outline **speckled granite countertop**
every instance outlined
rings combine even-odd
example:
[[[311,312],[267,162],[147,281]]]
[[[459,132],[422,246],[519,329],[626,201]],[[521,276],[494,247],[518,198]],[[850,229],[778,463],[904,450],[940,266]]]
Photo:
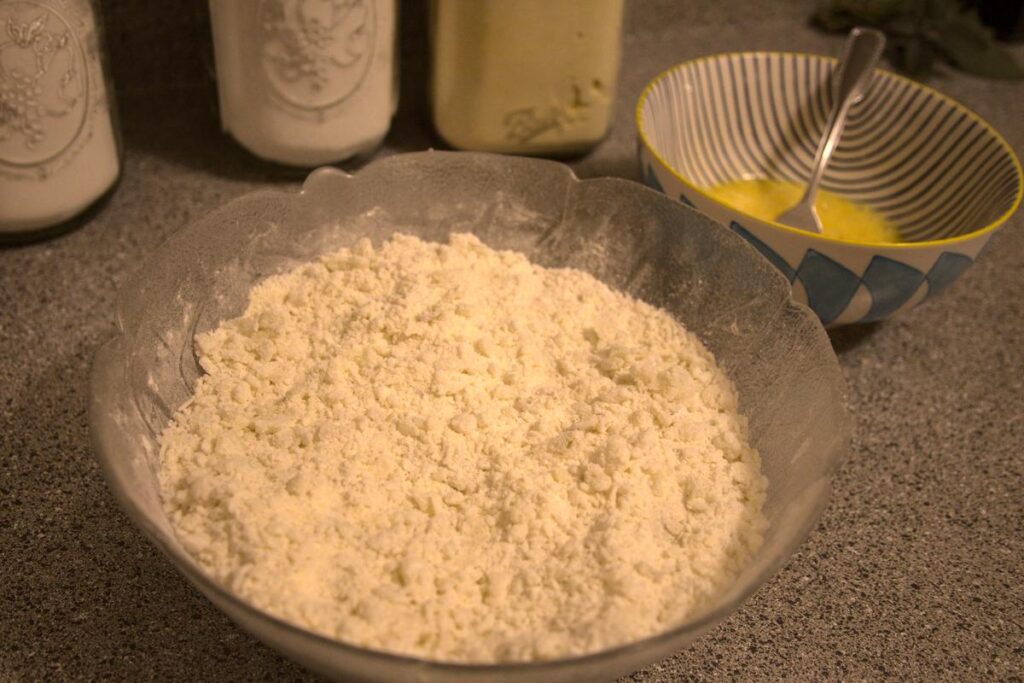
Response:
[[[251,158],[218,132],[203,3],[169,4],[110,0],[106,4],[127,154],[124,179],[109,201],[70,234],[31,246],[0,250],[0,615],[0,680],[308,680],[309,674],[241,632],[184,581],[119,511],[91,455],[86,417],[88,373],[93,352],[113,332],[115,291],[137,264],[171,233],[234,196],[265,186],[297,183],[298,179]],[[819,526],[793,561],[731,618],[692,648],[631,677],[638,682],[689,679],[1020,679],[1024,665],[1024,302],[1024,217],[1020,213],[994,240],[988,254],[943,296],[892,322],[840,331],[832,336],[850,388],[856,431],[851,456],[835,482],[834,498]],[[835,53],[841,42],[805,28],[808,5],[671,0],[634,0],[630,10],[616,128],[599,150],[572,164],[581,176],[613,175],[637,178],[631,108],[644,83],[663,68],[697,55],[730,50],[774,48]],[[423,107],[424,51],[421,3],[406,2],[402,107],[382,154],[435,146]],[[1024,150],[1024,86],[947,74],[932,84],[976,110],[1006,136],[1018,153]]]

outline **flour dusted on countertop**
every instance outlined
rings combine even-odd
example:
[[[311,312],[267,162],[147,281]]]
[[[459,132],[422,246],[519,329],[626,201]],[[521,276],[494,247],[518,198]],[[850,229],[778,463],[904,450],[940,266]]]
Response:
[[[599,650],[664,631],[700,610],[730,583],[762,542],[765,483],[731,384],[706,349],[668,314],[610,289],[584,272],[532,266],[522,254],[491,250],[470,234],[453,234],[447,246],[399,234],[376,250],[366,240],[254,287],[246,314],[196,338],[205,375],[163,435],[161,480],[165,507],[183,547],[216,579],[245,600],[315,632],[363,646],[441,660],[487,662],[547,659]]]

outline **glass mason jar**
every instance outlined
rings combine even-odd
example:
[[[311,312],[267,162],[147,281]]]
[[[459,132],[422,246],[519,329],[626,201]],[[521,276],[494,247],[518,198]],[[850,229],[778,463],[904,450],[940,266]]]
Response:
[[[433,121],[440,136],[455,148],[494,152],[543,155],[566,155],[584,152],[598,143],[609,129],[620,60],[623,0],[431,0],[431,93]]]
[[[395,71],[396,0],[209,0],[216,66],[222,127],[244,147],[261,158],[295,166],[314,166],[338,161],[375,149],[385,137],[396,106]]]
[[[122,168],[120,138],[111,87],[102,50],[102,27],[97,0],[0,0],[0,240],[7,241],[29,237],[78,215],[107,193],[116,183]]]

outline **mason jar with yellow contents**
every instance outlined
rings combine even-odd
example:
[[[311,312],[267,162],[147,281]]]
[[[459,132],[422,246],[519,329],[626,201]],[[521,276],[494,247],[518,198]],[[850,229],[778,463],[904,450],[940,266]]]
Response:
[[[609,129],[620,60],[623,0],[431,0],[432,69],[431,93],[433,121],[440,136],[451,146],[462,149],[517,154],[563,156],[585,152],[599,142]]]

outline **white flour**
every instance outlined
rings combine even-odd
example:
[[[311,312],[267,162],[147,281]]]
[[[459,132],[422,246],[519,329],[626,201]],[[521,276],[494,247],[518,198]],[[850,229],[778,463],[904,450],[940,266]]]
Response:
[[[210,574],[244,599],[303,627],[362,646],[445,660],[485,662],[544,659],[593,651],[661,632],[700,610],[730,583],[762,541],[765,484],[731,385],[704,347],[667,314],[616,292],[581,271],[542,269],[516,253],[492,251],[471,235],[452,235],[447,246],[398,235],[376,251],[365,241],[256,286],[245,314],[196,339],[206,374],[163,437],[161,477],[165,507],[183,545]]]

